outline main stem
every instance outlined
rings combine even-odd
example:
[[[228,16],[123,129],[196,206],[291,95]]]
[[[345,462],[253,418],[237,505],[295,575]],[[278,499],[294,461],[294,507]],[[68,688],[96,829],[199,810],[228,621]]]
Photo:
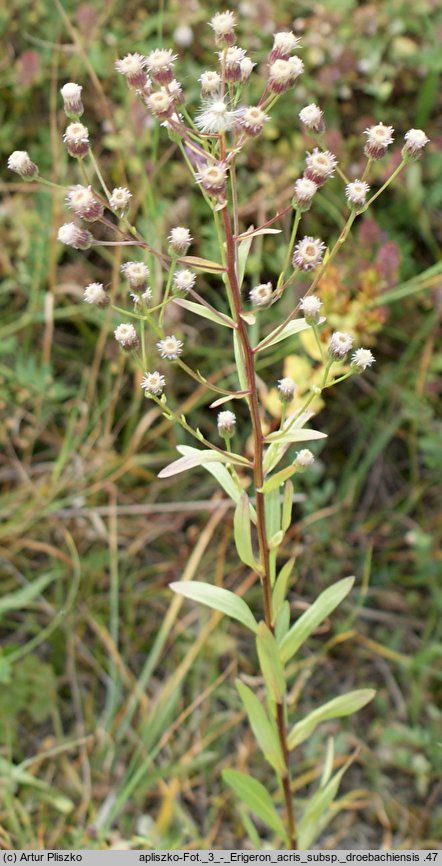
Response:
[[[237,277],[236,264],[235,243],[227,204],[222,210],[222,216],[226,245],[226,265],[238,334],[242,351],[249,394],[248,399],[252,424],[254,453],[253,460],[254,483],[256,500],[257,530],[260,555],[263,572],[261,577],[264,601],[264,615],[266,624],[273,633],[273,621],[269,553],[266,530],[264,495],[261,491],[264,481],[263,459],[264,439],[260,416],[253,350],[249,340],[246,325],[241,315],[242,309],[240,288]],[[290,850],[296,849],[296,831],[292,797],[285,716],[285,708],[283,704],[277,704],[277,721],[278,733],[285,764],[285,771],[281,778],[286,810]]]

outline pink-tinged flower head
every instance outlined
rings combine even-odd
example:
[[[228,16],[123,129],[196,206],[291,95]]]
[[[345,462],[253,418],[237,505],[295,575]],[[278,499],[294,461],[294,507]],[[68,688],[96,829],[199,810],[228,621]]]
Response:
[[[294,83],[296,79],[303,71],[304,66],[302,60],[297,57],[292,57],[286,60],[282,59],[278,59],[270,65],[268,85],[270,91],[276,94],[279,94],[285,91]]]
[[[210,26],[214,32],[216,44],[224,47],[233,45],[235,41],[235,36],[234,29],[236,25],[236,20],[235,13],[231,11],[227,11],[223,12],[220,12],[214,15],[210,22]]]
[[[218,431],[221,436],[225,438],[230,438],[234,434],[236,425],[236,416],[231,410],[225,410],[218,413],[217,419],[217,423]]]
[[[366,197],[371,187],[365,182],[357,179],[356,180],[347,184],[345,190],[346,195],[349,205],[357,209],[364,206],[366,202]]]
[[[182,353],[183,347],[183,342],[175,337],[174,335],[170,335],[161,340],[157,343],[157,347],[161,356],[163,359],[172,361],[177,360]]]
[[[142,262],[126,262],[121,267],[121,271],[127,280],[131,289],[139,293],[145,291],[147,287],[147,279],[149,275],[149,268]]]
[[[246,58],[246,54],[245,50],[237,46],[232,46],[221,52],[218,54],[221,63],[224,67],[224,76],[226,81],[239,81],[241,78],[241,64]]]
[[[186,254],[193,239],[189,229],[185,227],[178,226],[171,229],[168,239],[171,250],[176,254],[181,256]]]
[[[342,360],[352,348],[353,344],[353,339],[350,334],[343,332],[336,331],[332,335],[329,342],[329,352],[332,357],[338,360]]]
[[[90,248],[94,241],[93,235],[88,231],[71,222],[63,225],[59,228],[57,239],[64,244],[80,250],[86,250]]]
[[[92,222],[102,217],[104,209],[102,204],[95,197],[91,187],[86,187],[78,185],[69,190],[66,199],[68,207],[73,210],[76,215],[87,221]]]
[[[133,88],[142,90],[147,82],[146,65],[146,57],[138,53],[130,53],[122,59],[116,61],[115,64],[117,71],[124,75],[129,86]]]
[[[146,57],[146,65],[154,80],[159,84],[166,85],[172,81],[173,77],[173,65],[177,57],[171,49],[156,49]]]
[[[297,386],[293,379],[289,377],[285,377],[278,381],[278,389],[279,397],[282,402],[290,402],[293,400],[295,393],[297,389]]]
[[[249,107],[245,107],[240,110],[238,125],[248,136],[256,136],[260,134],[264,127],[265,123],[269,121],[269,118],[262,109],[257,106],[253,106]]]
[[[226,184],[227,170],[225,164],[220,162],[202,166],[195,176],[197,181],[205,191],[214,196],[219,196],[224,192]]]
[[[129,207],[132,196],[131,192],[126,188],[118,187],[120,188],[114,188],[109,199],[109,204],[111,209],[122,215],[126,213]]]
[[[218,72],[209,70],[202,73],[199,79],[198,79],[201,85],[201,96],[204,98],[219,96],[221,85],[221,77]]]
[[[359,372],[365,371],[366,368],[370,366],[375,362],[375,358],[370,350],[362,348],[360,348],[353,353],[351,357],[351,365],[357,368]]]
[[[272,298],[273,290],[271,282],[263,284],[259,284],[250,291],[249,296],[252,303],[255,307],[263,307],[268,305]]]
[[[122,348],[127,350],[136,349],[139,344],[139,339],[135,328],[132,324],[122,323],[114,330],[114,335],[116,340]]]
[[[72,157],[81,158],[85,157],[89,150],[89,132],[86,126],[78,122],[73,122],[67,127],[63,137],[68,152]]]
[[[240,79],[243,84],[248,81],[255,65],[247,55],[240,61]]]
[[[315,324],[319,321],[320,315],[320,310],[322,303],[316,295],[311,294],[306,296],[300,300],[300,308],[304,315],[305,320],[310,324]]]
[[[146,99],[146,105],[154,116],[163,120],[168,118],[175,113],[175,107],[173,97],[165,90],[160,90],[149,95]]]
[[[97,307],[103,308],[110,303],[110,297],[106,292],[102,283],[94,282],[85,287],[83,295],[84,301],[89,304],[99,306]]]
[[[64,110],[67,116],[72,119],[77,119],[83,114],[84,110],[81,96],[82,90],[82,86],[72,82],[67,82],[60,90],[64,105]]]
[[[296,180],[294,186],[294,202],[295,206],[303,210],[308,210],[311,205],[314,196],[318,189],[318,185],[307,177],[303,177]]]
[[[172,80],[167,87],[167,91],[172,98],[175,105],[181,105],[184,101],[184,94],[182,86],[180,82],[176,79],[172,79]]]
[[[314,148],[312,152],[307,154],[306,161],[306,166],[305,177],[311,180],[319,186],[323,185],[328,178],[333,177],[337,162],[337,158],[329,151],[320,151],[319,148]]]
[[[39,171],[37,165],[31,160],[27,151],[15,151],[9,156],[7,165],[10,170],[18,174],[23,180],[28,181],[34,180],[38,177]]]
[[[165,377],[157,371],[152,372],[146,372],[141,381],[141,386],[145,391],[147,395],[152,395],[159,396],[163,391],[166,384]]]
[[[295,36],[294,32],[286,32],[282,31],[274,34],[274,40],[272,49],[269,55],[269,62],[272,63],[279,59],[287,60],[295,49],[300,45],[300,38]]]
[[[314,238],[310,236],[306,236],[296,244],[293,255],[292,262],[293,266],[305,271],[315,268],[322,263],[325,247],[325,243],[318,238]]]
[[[322,133],[325,129],[325,124],[323,118],[323,112],[315,103],[311,103],[303,108],[299,113],[299,117],[302,123],[308,128],[317,133]]]
[[[363,132],[367,137],[367,141],[365,145],[364,151],[367,157],[374,160],[382,158],[385,154],[389,145],[393,142],[394,138],[393,135],[394,129],[390,126],[386,126],[381,122],[367,129]]]
[[[402,152],[403,157],[420,157],[423,149],[429,142],[430,140],[426,135],[424,131],[419,129],[411,129],[406,132],[404,137],[405,143]]]

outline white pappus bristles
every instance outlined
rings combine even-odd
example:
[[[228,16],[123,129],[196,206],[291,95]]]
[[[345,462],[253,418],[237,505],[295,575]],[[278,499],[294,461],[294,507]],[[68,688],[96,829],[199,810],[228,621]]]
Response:
[[[271,282],[269,282],[264,284],[260,284],[253,288],[252,289],[249,294],[249,297],[252,303],[256,307],[261,307],[265,306],[269,303],[271,299],[273,294],[273,290]]]
[[[101,202],[96,199],[91,188],[78,185],[69,190],[66,198],[66,202],[69,208],[73,210],[76,215],[87,221],[92,222],[102,217],[104,208]]]
[[[296,244],[294,251],[292,260],[293,266],[305,271],[315,268],[322,262],[325,249],[325,245],[323,241],[318,238],[314,238],[310,236],[306,236]]]
[[[202,73],[199,79],[198,79],[201,85],[201,97],[206,98],[219,95],[221,84],[221,77],[218,72],[209,70]]]
[[[81,96],[82,90],[82,86],[72,82],[67,82],[60,90],[64,105],[65,114],[72,119],[78,118],[83,114],[84,110]]]
[[[172,81],[173,77],[173,64],[177,57],[171,49],[154,49],[146,58],[146,65],[154,80],[159,84],[166,85]]]
[[[161,90],[149,95],[146,99],[146,105],[154,116],[160,119],[167,119],[174,113],[175,109],[173,97],[165,90]]]
[[[292,31],[286,32],[282,31],[274,34],[273,46],[269,56],[269,62],[271,63],[279,59],[283,59],[287,60],[292,52],[300,45],[300,38],[295,36],[295,35]]]
[[[145,391],[147,395],[151,394],[152,395],[159,396],[162,392],[166,384],[165,377],[157,371],[152,372],[146,372],[141,381],[141,386]]]
[[[73,122],[67,127],[63,137],[68,152],[72,157],[81,158],[85,157],[89,150],[89,131],[84,125],[78,122]]]
[[[182,354],[183,346],[183,342],[175,337],[173,334],[165,337],[156,344],[160,354],[163,359],[172,361],[176,360]]]
[[[123,349],[134,349],[138,347],[139,341],[135,327],[130,323],[121,323],[114,331],[114,335],[116,340]]]
[[[224,69],[224,77],[226,81],[239,81],[241,78],[241,65],[246,58],[247,60],[246,51],[238,46],[232,46],[219,53],[219,59]]]
[[[9,156],[7,164],[10,170],[20,175],[21,178],[26,181],[31,181],[37,178],[39,173],[37,165],[31,160],[27,151],[15,151]]]
[[[262,132],[265,123],[269,121],[269,118],[261,108],[251,106],[253,107],[245,107],[240,110],[238,124],[241,129],[249,136],[256,136]]]
[[[108,305],[110,301],[110,297],[106,292],[102,283],[94,282],[84,288],[83,298],[86,303],[100,307],[104,307]]]
[[[187,292],[192,289],[195,283],[196,279],[196,274],[188,269],[182,269],[174,272],[173,283],[175,290]]]
[[[304,317],[309,324],[316,324],[319,320],[322,303],[318,297],[314,294],[303,297],[300,301],[299,306],[304,315]]]
[[[87,230],[80,227],[73,222],[62,225],[59,229],[57,239],[64,244],[80,250],[86,250],[90,248],[94,241],[93,235]]]
[[[351,357],[351,365],[357,368],[358,371],[362,372],[368,367],[375,363],[375,359],[371,351],[367,349],[360,348],[353,353]]]
[[[371,159],[376,160],[382,158],[385,154],[389,145],[393,142],[394,138],[393,135],[394,129],[390,126],[386,126],[381,122],[367,129],[363,132],[367,137],[367,141],[364,149],[365,155]]]
[[[349,206],[359,208],[364,206],[366,202],[366,197],[371,187],[365,182],[357,179],[354,181],[350,182],[346,185],[345,192],[349,205]]]
[[[299,57],[295,56],[286,60],[282,59],[277,59],[270,65],[268,85],[270,91],[276,94],[280,94],[289,88],[302,73],[304,69],[304,65],[302,61]]]
[[[217,420],[217,425],[218,431],[221,436],[225,438],[229,438],[233,435],[235,431],[236,421],[236,416],[231,410],[225,410],[218,413]]]
[[[240,81],[243,83],[247,82],[250,77],[252,72],[255,65],[247,55],[240,62]]]
[[[339,360],[345,357],[351,349],[353,345],[353,339],[350,334],[343,332],[336,331],[332,335],[329,342],[329,352],[331,356]]]
[[[240,110],[229,110],[224,101],[219,99],[212,102],[207,102],[198,113],[196,116],[195,121],[200,131],[206,134],[218,134],[231,130],[240,114]]]
[[[236,20],[235,13],[231,11],[226,11],[224,12],[220,12],[214,15],[209,23],[214,32],[216,44],[224,46],[230,46],[234,44],[235,38],[234,28],[236,25]]]
[[[300,469],[305,469],[312,465],[315,459],[313,453],[308,449],[301,449],[297,454],[295,462],[296,467]]]
[[[147,75],[145,70],[146,66],[146,58],[142,55],[138,53],[129,53],[122,59],[116,60],[115,65],[117,71],[124,75],[129,86],[133,88],[142,90],[147,82]]]
[[[315,103],[311,103],[302,109],[299,113],[299,117],[302,123],[308,128],[317,133],[322,133],[325,129],[325,124],[323,120],[323,112]]]
[[[405,144],[402,150],[402,154],[403,158],[412,157],[416,158],[420,156],[424,147],[429,143],[430,139],[428,138],[423,130],[412,128],[406,132],[404,137],[405,141]]]
[[[297,389],[297,386],[293,379],[289,377],[284,377],[278,381],[278,391],[281,402],[290,402],[293,400],[295,393]]]
[[[193,239],[189,229],[185,227],[179,226],[172,228],[168,237],[169,245],[173,253],[181,256],[186,254]]]
[[[305,177],[311,180],[319,186],[325,183],[328,178],[333,177],[335,169],[337,164],[337,160],[333,153],[329,151],[321,151],[315,147],[312,152],[307,154],[306,161],[306,166]]]
[[[130,288],[139,293],[145,291],[147,286],[147,279],[149,275],[149,268],[143,262],[126,262],[121,267],[121,271],[128,281]]]
[[[127,188],[119,187],[113,189],[109,201],[110,208],[123,216],[127,211],[129,207],[132,194]]]
[[[294,185],[294,205],[304,210],[308,210],[311,205],[314,196],[318,189],[318,185],[313,181],[306,177],[302,177],[297,179]]]
[[[225,189],[227,172],[226,166],[222,163],[220,163],[203,165],[195,175],[196,181],[211,195],[217,196],[223,193]]]

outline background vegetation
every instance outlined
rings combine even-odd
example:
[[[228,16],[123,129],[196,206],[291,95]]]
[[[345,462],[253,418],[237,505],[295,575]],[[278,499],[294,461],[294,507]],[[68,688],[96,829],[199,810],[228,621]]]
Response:
[[[138,0],[12,2],[0,11],[5,37],[0,63],[2,184],[0,270],[0,381],[1,441],[0,558],[1,590],[0,844],[7,848],[174,847],[262,847],[266,833],[241,815],[219,776],[224,766],[247,767],[257,759],[231,679],[239,669],[256,688],[254,650],[232,623],[172,596],[167,584],[186,574],[238,588],[258,607],[261,597],[247,568],[237,565],[231,540],[231,514],[204,473],[158,482],[157,470],[173,457],[177,433],[143,397],[136,371],[112,341],[115,314],[81,304],[82,287],[95,278],[111,284],[116,297],[125,291],[118,278],[122,251],[75,253],[56,243],[57,228],[65,219],[64,197],[26,185],[5,170],[6,157],[13,149],[28,149],[44,175],[63,185],[80,181],[60,142],[65,123],[58,88],[69,79],[82,84],[88,127],[109,183],[132,188],[137,224],[154,245],[164,245],[171,225],[188,224],[197,243],[192,252],[217,257],[202,201],[190,190],[185,169],[163,131],[153,127],[115,72],[113,62],[128,51],[153,49],[160,39],[179,48],[178,76],[194,106],[198,98],[197,75],[213,64],[208,18],[222,7],[193,0],[165,1],[165,8]],[[286,203],[310,141],[300,129],[297,111],[313,99],[326,109],[329,145],[355,176],[360,163],[362,131],[371,122],[392,123],[400,139],[408,127],[424,127],[432,142],[426,154],[357,226],[346,252],[320,286],[332,327],[353,328],[378,359],[372,372],[347,383],[329,396],[316,424],[330,435],[314,468],[300,479],[294,523],[287,539],[287,556],[298,556],[292,606],[299,610],[332,581],[354,572],[357,590],[326,630],[316,636],[293,672],[302,710],[352,687],[375,686],[377,699],[347,724],[329,722],[300,754],[296,787],[302,799],[320,772],[328,735],[336,734],[337,767],[357,748],[358,757],[344,779],[336,818],[320,840],[323,848],[438,847],[442,839],[441,722],[441,515],[440,324],[442,312],[440,98],[442,11],[439,0],[294,3],[283,0],[242,0],[238,41],[262,63],[274,30],[295,27],[302,36],[307,72],[293,94],[284,97],[240,176],[242,225],[264,220]],[[232,364],[226,348],[213,342],[213,333],[174,312],[173,329],[183,334],[193,363],[215,380]],[[334,236],[344,215],[339,180],[329,184],[304,224],[311,234]],[[205,430],[214,433],[215,417],[203,392],[177,377],[172,385],[176,402]],[[274,277],[283,254],[277,242],[267,240],[253,252],[250,282]],[[295,343],[286,368],[300,381],[310,381],[312,347]],[[270,383],[281,375],[283,355],[274,353],[261,374]],[[200,279],[200,288],[219,303],[219,283]],[[387,176],[396,157],[379,164],[375,184]]]

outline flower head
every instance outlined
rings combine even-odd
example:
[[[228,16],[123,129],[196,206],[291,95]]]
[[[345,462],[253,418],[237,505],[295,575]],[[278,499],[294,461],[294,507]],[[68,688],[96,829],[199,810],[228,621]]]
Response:
[[[126,262],[121,267],[121,271],[128,281],[130,288],[140,293],[146,290],[147,284],[147,279],[149,275],[149,268],[143,262]]]
[[[175,337],[174,335],[170,335],[161,340],[157,343],[157,347],[163,359],[174,361],[181,355],[183,347],[183,342]]]
[[[240,62],[240,79],[243,84],[248,81],[255,65],[247,55]]]
[[[79,158],[83,158],[89,152],[89,131],[84,125],[78,122],[73,122],[67,127],[63,137],[69,155]]]
[[[312,465],[315,459],[313,453],[308,449],[301,449],[297,454],[295,464],[299,469],[305,469]]]
[[[366,202],[366,197],[371,187],[366,182],[356,179],[356,180],[347,184],[345,190],[346,196],[350,206],[363,207]]]
[[[272,297],[273,291],[271,282],[263,284],[259,284],[250,291],[249,296],[251,301],[254,306],[259,307],[266,306],[270,301]]]
[[[158,83],[164,85],[169,84],[173,78],[173,64],[177,57],[171,49],[156,49],[146,57],[146,65],[154,80]]]
[[[160,119],[167,119],[173,114],[175,109],[173,97],[165,90],[161,90],[156,92],[155,92],[146,97],[146,105],[154,116]]]
[[[250,107],[246,107],[240,110],[238,123],[241,129],[249,135],[251,136],[255,136],[261,133],[264,127],[265,123],[269,120],[269,116],[265,114],[263,110],[257,106]]]
[[[324,184],[328,178],[333,176],[337,164],[337,160],[333,153],[329,151],[320,151],[319,148],[314,148],[312,152],[307,154],[306,161],[306,166],[305,177],[311,180],[318,185]]]
[[[124,75],[129,86],[133,88],[142,90],[147,81],[146,66],[146,57],[138,53],[131,53],[126,55],[123,59],[117,60],[115,64],[117,71]]]
[[[332,357],[339,360],[343,358],[351,349],[353,345],[353,339],[350,334],[343,332],[336,331],[332,335],[329,342],[329,352]]]
[[[193,239],[188,228],[178,226],[173,228],[172,228],[168,237],[169,244],[173,252],[179,255],[185,255]]]
[[[415,158],[420,156],[423,149],[430,140],[426,135],[424,131],[419,129],[411,129],[406,132],[404,137],[405,141],[405,144],[402,151],[402,155],[404,158],[409,157],[413,157]]]
[[[141,387],[145,390],[147,394],[152,394],[158,397],[162,392],[166,383],[165,377],[157,371],[152,372],[146,372],[141,381]]]
[[[318,189],[318,185],[307,177],[303,177],[297,179],[294,185],[294,204],[304,210],[307,210],[311,205],[313,197]]]
[[[57,239],[62,243],[66,245],[71,246],[76,249],[85,250],[90,248],[94,241],[94,237],[89,231],[80,227],[73,222],[70,222],[62,225],[59,229]]]
[[[351,364],[359,370],[357,371],[363,371],[374,363],[375,359],[371,351],[367,349],[360,348],[353,353],[351,357]]]
[[[188,269],[180,269],[174,273],[173,281],[173,285],[176,290],[181,291],[187,292],[192,289],[195,283],[196,279],[196,274]]]
[[[78,185],[69,190],[66,199],[68,207],[72,209],[77,216],[87,221],[92,222],[100,218],[103,214],[104,209],[102,204],[95,198],[91,187],[86,187]]]
[[[315,268],[322,263],[325,246],[324,242],[318,238],[314,238],[310,236],[306,236],[296,244],[292,260],[293,266],[305,271]]]
[[[109,295],[106,292],[102,283],[94,282],[85,287],[83,295],[85,302],[100,307],[104,307],[108,305],[110,301]]]
[[[221,436],[226,438],[230,438],[235,431],[236,421],[236,416],[231,410],[225,410],[218,413],[217,419],[217,423],[218,431]]]
[[[323,119],[323,112],[315,103],[311,103],[302,109],[299,113],[299,118],[304,125],[315,132],[320,133],[325,130],[325,125]]]
[[[278,389],[280,400],[283,402],[291,402],[294,396],[297,389],[297,386],[293,379],[289,377],[284,377],[278,381]]]
[[[303,71],[303,62],[297,57],[292,57],[286,60],[284,59],[277,59],[270,65],[269,74],[268,86],[271,92],[278,94],[283,92],[289,88]]]
[[[180,82],[176,79],[172,79],[168,85],[167,90],[169,94],[173,99],[174,105],[178,105],[184,103],[184,95],[182,86]]]
[[[114,335],[116,340],[123,349],[133,349],[137,348],[139,341],[135,327],[131,324],[121,323],[114,331]]]
[[[21,178],[26,181],[31,181],[37,178],[39,173],[37,165],[31,160],[27,151],[15,151],[9,156],[7,165],[10,170],[20,175]]]
[[[299,305],[301,310],[304,314],[306,321],[310,324],[318,322],[320,317],[320,310],[322,303],[316,295],[311,294],[302,298]]]
[[[363,132],[367,137],[367,141],[364,150],[366,156],[374,160],[382,158],[385,154],[389,145],[393,142],[394,138],[393,135],[394,129],[390,126],[386,126],[381,122],[371,127],[369,127]]]
[[[199,79],[198,79],[201,85],[201,94],[203,98],[211,97],[219,95],[221,83],[221,77],[218,72],[209,70],[202,73]]]
[[[224,163],[219,162],[217,163],[209,163],[204,166],[202,166],[195,176],[197,181],[209,194],[217,196],[224,192],[226,183],[227,170]]]
[[[286,32],[282,31],[274,34],[274,40],[272,49],[269,55],[269,62],[271,63],[279,59],[287,60],[291,54],[298,46],[300,42],[300,38],[295,36],[294,32]]]
[[[245,50],[237,46],[233,46],[219,53],[219,58],[224,68],[224,76],[226,81],[239,81],[241,78],[241,63],[246,59],[246,54]]]
[[[226,131],[232,129],[239,114],[239,110],[229,110],[227,106],[223,100],[218,99],[213,102],[206,103],[197,115],[195,120],[196,124],[201,131],[206,134],[218,134]]]
[[[133,194],[126,188],[123,187],[113,188],[109,201],[110,208],[122,215],[127,212]]]
[[[214,32],[216,44],[223,46],[230,46],[234,44],[235,38],[234,28],[236,25],[235,13],[231,11],[227,11],[223,12],[219,12],[212,17],[210,24]]]
[[[67,82],[60,90],[64,105],[64,110],[67,116],[72,119],[77,119],[83,114],[84,110],[81,96],[82,90],[82,86],[72,82]]]
[[[152,292],[150,288],[146,288],[140,295],[135,292],[131,292],[130,295],[134,303],[135,308],[142,301],[147,305],[149,304],[152,298]]]

